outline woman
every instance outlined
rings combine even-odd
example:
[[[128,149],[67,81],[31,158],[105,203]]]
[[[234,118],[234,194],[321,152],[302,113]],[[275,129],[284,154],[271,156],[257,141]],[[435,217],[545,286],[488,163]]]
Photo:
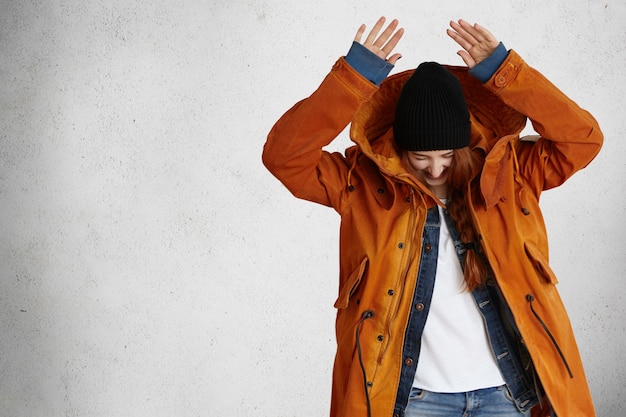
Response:
[[[336,322],[337,350],[333,374],[331,416],[591,416],[595,415],[584,372],[570,323],[555,286],[557,281],[547,262],[548,243],[538,201],[542,191],[559,185],[590,162],[599,151],[603,138],[596,121],[484,28],[462,21],[452,22],[447,34],[461,46],[459,54],[468,68],[423,63],[417,69],[386,77],[401,54],[392,52],[403,34],[395,19],[380,33],[385,21],[381,17],[362,44],[365,27],[360,27],[348,55],[339,59],[317,90],[283,115],[270,132],[262,157],[266,166],[295,196],[332,207],[341,215],[340,246],[340,280]],[[343,154],[322,151],[350,122],[354,145]],[[529,142],[519,137],[528,117],[540,136]]]

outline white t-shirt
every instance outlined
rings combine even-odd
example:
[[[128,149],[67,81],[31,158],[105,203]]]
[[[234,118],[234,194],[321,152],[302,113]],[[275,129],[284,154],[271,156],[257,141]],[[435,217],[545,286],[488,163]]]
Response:
[[[462,392],[503,385],[505,382],[501,374],[488,339],[485,323],[472,295],[465,287],[462,269],[449,231],[444,218],[441,207],[439,207],[441,223],[436,277],[431,305],[422,335],[421,350],[413,386],[430,391],[447,393]]]

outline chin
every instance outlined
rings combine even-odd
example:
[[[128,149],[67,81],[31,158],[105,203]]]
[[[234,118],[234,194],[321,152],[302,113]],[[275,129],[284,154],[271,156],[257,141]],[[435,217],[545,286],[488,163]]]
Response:
[[[426,183],[431,186],[442,186],[446,184],[447,182],[447,178],[443,178],[439,179],[426,179]]]

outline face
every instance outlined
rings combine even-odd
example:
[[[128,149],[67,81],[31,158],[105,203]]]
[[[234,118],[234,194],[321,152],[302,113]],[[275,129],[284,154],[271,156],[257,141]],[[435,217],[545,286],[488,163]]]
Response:
[[[454,155],[454,150],[442,150],[440,151],[413,151],[407,152],[407,158],[410,165],[414,170],[419,179],[435,191],[438,190],[445,190],[448,177],[448,169],[452,163]]]

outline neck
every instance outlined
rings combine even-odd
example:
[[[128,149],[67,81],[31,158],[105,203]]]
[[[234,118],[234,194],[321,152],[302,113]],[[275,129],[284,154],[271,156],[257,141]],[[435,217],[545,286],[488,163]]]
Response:
[[[435,195],[438,199],[446,199],[448,196],[448,188],[446,184],[438,186],[431,186],[429,187],[430,189]]]

